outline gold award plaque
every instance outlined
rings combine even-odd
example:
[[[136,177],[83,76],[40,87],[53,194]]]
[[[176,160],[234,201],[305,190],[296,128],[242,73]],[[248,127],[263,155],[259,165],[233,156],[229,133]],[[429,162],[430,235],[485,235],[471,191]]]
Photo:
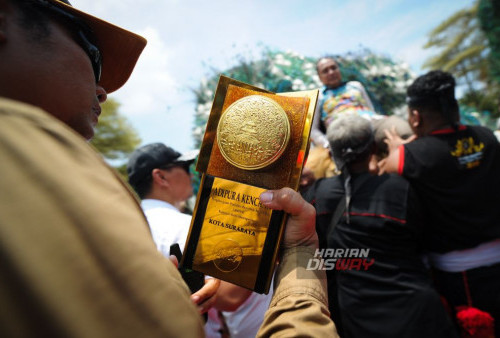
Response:
[[[258,293],[268,293],[270,286],[287,217],[283,211],[269,209],[260,203],[260,194],[269,189],[279,189],[283,187],[298,188],[305,155],[308,146],[311,127],[319,90],[276,94],[226,77],[221,76],[218,84],[207,125],[196,168],[202,175],[189,233],[183,253],[181,266],[249,289]]]
[[[248,170],[254,170],[266,167],[278,159],[286,149],[290,136],[290,124],[287,115],[281,106],[272,99],[258,95],[250,95],[236,101],[228,107],[221,117],[217,130],[217,142],[222,155],[231,164],[241,169]]]

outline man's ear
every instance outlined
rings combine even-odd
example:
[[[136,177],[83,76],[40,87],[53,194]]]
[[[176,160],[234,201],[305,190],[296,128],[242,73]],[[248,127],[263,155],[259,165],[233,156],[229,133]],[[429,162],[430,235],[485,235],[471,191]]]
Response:
[[[153,169],[152,174],[152,179],[154,184],[160,186],[164,187],[169,185],[167,175],[165,172],[159,169]]]
[[[411,123],[411,127],[413,128],[417,128],[421,126],[422,124],[422,115],[417,109],[413,109],[409,111],[412,116]]]

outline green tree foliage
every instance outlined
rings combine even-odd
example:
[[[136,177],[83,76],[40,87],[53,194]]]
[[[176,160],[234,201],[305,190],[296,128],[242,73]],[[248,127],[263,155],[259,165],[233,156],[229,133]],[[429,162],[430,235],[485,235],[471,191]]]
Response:
[[[481,27],[488,40],[491,52],[489,58],[491,77],[496,83],[498,85],[500,85],[500,2],[497,0],[479,0],[478,15]]]
[[[99,119],[94,138],[92,139],[91,143],[107,160],[118,161],[124,161],[132,151],[140,144],[141,140],[135,130],[124,116],[119,113],[119,107],[120,105],[116,100],[108,99],[102,106],[102,113]]]
[[[483,109],[491,112],[494,117],[500,118],[500,2],[497,0],[479,0],[478,17],[480,21],[482,29],[488,40],[490,50],[490,54],[488,59],[490,72],[490,81],[488,84],[488,89],[486,93],[482,93],[482,99],[484,103],[481,105]]]
[[[486,38],[479,26],[479,22],[477,15],[478,4],[476,0],[472,7],[458,11],[431,31],[428,42],[424,46],[424,48],[434,48],[440,50],[437,54],[429,59],[424,64],[424,68],[433,69],[440,69],[451,73],[458,79],[468,86],[468,91],[474,91],[477,84],[481,82],[486,83],[489,73],[486,58],[489,52]]]
[[[424,68],[433,69],[439,69],[453,73],[459,85],[465,85],[465,92],[460,100],[462,117],[465,123],[493,125],[495,121],[490,118],[500,115],[498,109],[500,93],[500,87],[497,76],[500,75],[500,6],[496,0],[476,0],[470,8],[466,8],[455,13],[430,32],[429,39],[424,48],[434,48],[439,51],[424,63]]]

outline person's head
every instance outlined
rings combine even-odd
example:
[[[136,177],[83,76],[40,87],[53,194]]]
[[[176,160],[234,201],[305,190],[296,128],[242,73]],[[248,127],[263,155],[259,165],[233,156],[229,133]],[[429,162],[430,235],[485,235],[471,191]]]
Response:
[[[341,116],[333,121],[329,126],[327,130],[327,138],[330,144],[334,161],[339,169],[343,171],[346,167],[348,169],[354,164],[361,164],[360,169],[364,170],[368,170],[368,164],[370,156],[374,150],[374,133],[372,125],[370,121],[356,114],[350,114]]]
[[[161,143],[153,143],[141,147],[135,150],[130,157],[127,166],[127,170],[129,183],[141,199],[149,198],[160,199],[175,205],[188,199],[193,193],[191,182],[191,176],[189,170],[190,165],[194,162],[197,152],[190,152],[183,155],[171,148]]]
[[[342,81],[342,77],[340,71],[339,65],[333,57],[322,57],[317,61],[316,66],[317,72],[320,79],[322,83],[326,86],[330,88],[335,88],[341,85]]]
[[[459,109],[457,100],[455,98],[455,78],[449,73],[441,71],[430,71],[416,79],[407,89],[407,100],[409,113],[408,120],[412,129],[417,136],[422,136],[431,132],[437,129],[448,127],[456,127],[459,122]]]
[[[63,122],[87,139],[91,138],[101,110],[100,104],[106,100],[107,93],[114,91],[123,85],[131,74],[136,62],[146,43],[146,39],[73,8],[67,0],[0,0],[0,79],[0,96],[24,102],[41,108]]]
[[[404,119],[400,117],[394,115],[378,120],[373,121],[375,133],[374,136],[376,147],[376,151],[377,159],[380,160],[388,155],[388,147],[385,142],[386,138],[385,130],[390,131],[393,129],[401,138],[406,139],[413,135],[413,132],[408,122]]]

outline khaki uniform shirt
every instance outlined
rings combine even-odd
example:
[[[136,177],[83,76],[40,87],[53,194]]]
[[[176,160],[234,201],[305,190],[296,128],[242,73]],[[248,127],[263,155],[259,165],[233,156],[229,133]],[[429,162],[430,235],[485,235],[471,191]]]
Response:
[[[70,128],[39,109],[11,101],[0,99],[0,260],[0,337],[38,336],[43,337],[172,337],[177,336],[194,337],[203,335],[202,321],[189,297],[190,293],[173,264],[157,251],[139,204],[119,177],[86,142]]]
[[[265,315],[263,323],[258,333],[258,337],[338,337],[335,326],[330,317],[328,306],[326,286],[326,276],[324,271],[306,270],[309,259],[314,257],[315,250],[308,247],[295,247],[284,251],[275,275],[275,291],[268,310]]]
[[[0,100],[0,336],[85,337],[198,337],[203,335],[202,321],[189,297],[190,293],[173,264],[157,251],[139,204],[122,180],[83,139],[68,127],[40,109],[5,99]],[[298,249],[284,256],[274,297],[261,331],[264,336],[278,333],[291,336],[299,335],[303,332],[313,336],[332,335],[334,327],[328,317],[324,281],[316,279],[296,279],[295,266],[302,258],[312,256]]]

